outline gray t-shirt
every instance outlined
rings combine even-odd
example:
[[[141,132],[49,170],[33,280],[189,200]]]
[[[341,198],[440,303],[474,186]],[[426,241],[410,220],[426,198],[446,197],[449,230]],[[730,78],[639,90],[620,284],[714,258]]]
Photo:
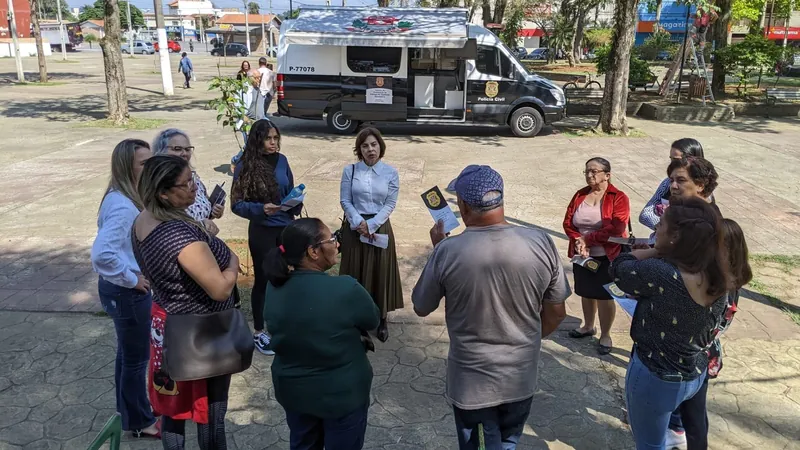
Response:
[[[543,303],[563,303],[571,293],[557,250],[551,238],[540,230],[502,224],[484,227],[468,227],[462,234],[446,239],[435,247],[413,291],[412,300],[417,311],[427,315],[438,307],[442,297],[446,297],[445,311],[450,343],[447,371],[447,399],[459,409],[480,409],[527,399],[535,393],[537,384],[537,369],[541,345],[541,311]]]

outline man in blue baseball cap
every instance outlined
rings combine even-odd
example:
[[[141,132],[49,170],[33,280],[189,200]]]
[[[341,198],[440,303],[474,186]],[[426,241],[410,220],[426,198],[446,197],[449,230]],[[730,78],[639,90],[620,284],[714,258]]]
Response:
[[[445,237],[441,221],[432,228],[431,237],[434,249],[412,293],[412,300],[416,314],[424,317],[437,309],[442,298],[446,296],[446,321],[450,338],[450,346],[447,369],[447,399],[452,402],[460,449],[477,449],[479,445],[479,427],[482,426],[483,443],[487,449],[513,449],[521,436],[537,386],[537,371],[542,338],[553,332],[566,315],[564,302],[571,293],[557,250],[551,238],[541,230],[510,225],[504,217],[504,186],[502,176],[488,165],[469,165],[447,188],[456,193],[459,210],[467,230],[454,237]]]

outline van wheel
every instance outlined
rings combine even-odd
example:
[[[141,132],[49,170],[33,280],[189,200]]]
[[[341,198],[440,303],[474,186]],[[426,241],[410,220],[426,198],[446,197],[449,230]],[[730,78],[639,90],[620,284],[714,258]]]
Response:
[[[345,117],[339,107],[337,107],[327,113],[327,122],[328,126],[334,133],[343,135],[351,134],[356,130],[359,124],[358,122]]]
[[[544,124],[544,121],[540,112],[532,107],[523,107],[516,110],[512,115],[510,121],[511,128],[514,134],[519,137],[532,137],[537,135],[541,130]]]

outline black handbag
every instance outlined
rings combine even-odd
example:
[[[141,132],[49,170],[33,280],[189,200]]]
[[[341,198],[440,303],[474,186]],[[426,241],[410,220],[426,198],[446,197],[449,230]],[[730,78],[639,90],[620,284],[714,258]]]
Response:
[[[237,308],[231,308],[222,311],[204,314],[168,314],[164,325],[163,358],[165,368],[171,379],[178,381],[190,381],[237,373],[247,370],[251,365],[255,346],[252,332],[242,311]]]

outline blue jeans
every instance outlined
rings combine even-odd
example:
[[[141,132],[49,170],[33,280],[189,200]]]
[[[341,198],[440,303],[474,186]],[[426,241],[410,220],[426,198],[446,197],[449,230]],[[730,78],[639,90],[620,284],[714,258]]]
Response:
[[[484,448],[488,450],[514,450],[522,434],[525,422],[530,412],[533,397],[520,401],[474,410],[464,410],[454,406],[454,413],[459,443],[459,448],[463,450]],[[481,427],[483,434],[483,447],[481,447]]]
[[[705,372],[695,379],[688,381],[665,381],[649,370],[639,359],[638,352],[633,351],[626,375],[626,400],[629,420],[637,450],[664,450],[666,435],[671,416],[681,403],[694,397],[700,389],[705,378]]]
[[[117,337],[117,348],[115,372],[116,409],[121,414],[123,430],[139,430],[152,425],[155,421],[147,394],[146,378],[150,352],[151,307],[152,301],[151,294],[118,286],[107,281],[101,277],[98,284],[99,296],[104,310],[113,320]]]
[[[369,405],[366,405],[341,417],[332,419],[316,417],[312,415],[292,412],[285,409],[287,424],[290,429],[290,450],[354,450],[360,450],[363,446]]]

